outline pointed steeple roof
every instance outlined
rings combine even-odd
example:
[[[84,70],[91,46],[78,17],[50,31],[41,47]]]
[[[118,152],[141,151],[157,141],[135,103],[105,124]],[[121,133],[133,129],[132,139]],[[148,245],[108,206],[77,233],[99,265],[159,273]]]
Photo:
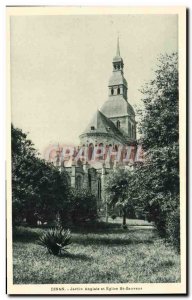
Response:
[[[117,47],[116,56],[119,56],[120,58],[120,50],[119,41],[119,37],[118,35],[117,42]]]
[[[113,62],[123,61],[123,59],[121,57],[120,52],[119,37],[119,35],[117,39],[117,44],[116,55],[113,59]]]

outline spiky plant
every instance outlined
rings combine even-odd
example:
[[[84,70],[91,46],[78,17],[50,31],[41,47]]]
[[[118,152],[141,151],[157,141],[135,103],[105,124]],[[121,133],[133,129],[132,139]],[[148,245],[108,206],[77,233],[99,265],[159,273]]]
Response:
[[[71,234],[69,229],[65,230],[62,228],[51,228],[42,234],[39,238],[39,244],[47,248],[50,254],[57,255],[61,254],[61,250],[62,251],[66,252],[67,248],[67,246],[71,244]]]

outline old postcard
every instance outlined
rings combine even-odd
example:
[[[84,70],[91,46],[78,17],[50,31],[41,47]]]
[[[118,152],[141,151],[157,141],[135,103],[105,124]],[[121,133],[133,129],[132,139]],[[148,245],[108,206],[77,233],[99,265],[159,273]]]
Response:
[[[7,293],[12,295],[19,294],[61,294],[65,295],[186,294],[186,105],[186,9],[182,7],[17,7],[7,7],[7,215]]]

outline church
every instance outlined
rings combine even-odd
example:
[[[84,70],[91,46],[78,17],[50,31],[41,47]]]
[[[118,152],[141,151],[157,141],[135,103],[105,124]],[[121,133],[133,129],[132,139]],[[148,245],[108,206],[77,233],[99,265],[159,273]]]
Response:
[[[65,168],[69,176],[69,184],[77,189],[86,188],[90,189],[96,196],[98,201],[98,208],[102,207],[105,200],[104,191],[104,187],[107,176],[111,173],[114,168],[121,167],[125,167],[125,164],[121,165],[121,163],[116,161],[112,156],[106,154],[109,148],[113,151],[118,151],[119,146],[126,148],[126,146],[132,145],[136,145],[136,128],[135,113],[133,108],[129,102],[128,91],[128,85],[124,75],[124,63],[120,53],[119,38],[117,41],[117,50],[112,62],[112,74],[109,80],[108,87],[108,98],[104,103],[100,109],[96,111],[89,123],[79,137],[80,139],[80,147],[88,149],[88,160],[85,161],[81,160],[76,161],[74,160],[70,161],[61,156],[62,149],[58,147],[55,163],[59,168]],[[102,146],[105,150],[102,159],[92,159],[95,148],[97,152],[101,153]],[[123,154],[125,157],[126,153]]]

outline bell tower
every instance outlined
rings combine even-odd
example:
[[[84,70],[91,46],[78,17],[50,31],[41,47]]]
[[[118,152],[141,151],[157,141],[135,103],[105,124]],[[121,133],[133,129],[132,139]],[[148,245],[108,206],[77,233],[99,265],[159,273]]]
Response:
[[[127,101],[127,91],[128,87],[127,86],[127,82],[123,75],[123,71],[124,65],[123,60],[120,54],[119,38],[118,36],[117,43],[117,48],[115,58],[114,56],[112,64],[113,66],[113,74],[110,78],[108,88],[109,86],[109,97],[111,97],[111,101],[112,100],[114,96],[120,96],[125,100]]]

